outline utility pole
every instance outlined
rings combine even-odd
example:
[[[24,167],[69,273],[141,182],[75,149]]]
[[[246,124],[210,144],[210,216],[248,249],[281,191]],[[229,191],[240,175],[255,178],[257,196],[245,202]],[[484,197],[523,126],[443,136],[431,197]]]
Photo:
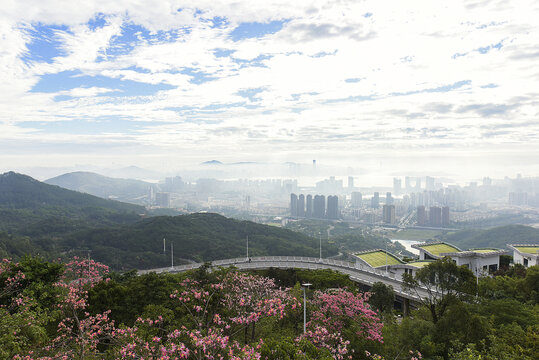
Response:
[[[385,244],[385,256],[386,264],[385,269],[386,275],[387,277],[388,267],[388,261],[387,246],[387,241]]]
[[[306,332],[306,288],[307,288],[313,284],[307,283],[301,285],[303,290],[304,304],[304,325],[303,329],[304,331],[304,335]]]
[[[322,248],[321,244],[322,246],[321,241],[321,232],[319,232],[320,248],[319,260],[321,263],[322,259]]]
[[[246,241],[246,259],[249,260],[249,239],[247,234]]]
[[[164,237],[163,239],[163,253],[165,257],[166,255],[166,241]]]
[[[174,254],[173,251],[173,242],[171,242],[171,266],[172,270],[174,266],[173,259]]]

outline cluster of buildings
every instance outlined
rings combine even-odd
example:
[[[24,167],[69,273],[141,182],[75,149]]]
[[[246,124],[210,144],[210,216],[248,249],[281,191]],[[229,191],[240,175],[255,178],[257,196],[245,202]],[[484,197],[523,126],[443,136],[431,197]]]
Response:
[[[377,269],[384,271],[398,279],[407,273],[414,275],[420,269],[436,260],[448,256],[459,266],[465,266],[471,270],[477,277],[485,276],[498,270],[500,265],[500,255],[506,254],[506,250],[491,248],[486,248],[462,250],[455,246],[444,242],[430,242],[412,245],[412,247],[419,250],[419,259],[415,261],[405,262],[387,251],[379,249],[365,251],[354,254],[357,263],[362,267]],[[513,260],[514,264],[520,264],[526,267],[539,265],[539,244],[508,245],[509,248],[513,250]]]
[[[297,195],[293,193],[290,196],[290,216],[297,218],[333,219],[339,219],[339,204],[338,197],[331,195],[327,197],[327,201],[325,195],[315,195],[314,197],[310,194],[305,196],[304,194]]]
[[[426,207],[422,205],[417,207],[417,226],[443,227],[448,227],[450,223],[450,211],[448,206],[439,207],[437,206],[431,206],[427,213]]]

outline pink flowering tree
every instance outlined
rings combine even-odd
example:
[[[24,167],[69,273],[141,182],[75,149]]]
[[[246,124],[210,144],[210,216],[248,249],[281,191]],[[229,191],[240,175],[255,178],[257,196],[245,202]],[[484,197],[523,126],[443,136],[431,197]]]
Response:
[[[335,289],[324,292],[316,291],[311,303],[313,307],[308,324],[308,331],[299,339],[308,339],[321,348],[328,348],[336,359],[350,357],[353,352],[351,342],[363,344],[367,341],[382,343],[383,339],[381,333],[383,325],[376,312],[372,310],[367,302],[369,294],[355,294],[345,289]]]
[[[92,315],[87,312],[87,289],[104,280],[109,268],[99,263],[86,259],[75,258],[63,266],[65,270],[53,286],[57,289],[54,309],[49,320],[57,324],[56,335],[43,346],[37,346],[33,348],[27,348],[17,354],[16,359],[64,359],[77,358],[81,359],[94,358],[103,352],[97,347],[102,343],[111,341],[111,335],[114,329],[114,323],[108,317],[109,311],[100,314]]]
[[[187,279],[181,282],[179,288],[169,296],[175,300],[185,315],[184,325],[176,329],[165,331],[162,318],[150,319],[139,318],[133,327],[124,327],[115,331],[115,336],[122,344],[116,351],[115,356],[124,359],[132,359],[144,357],[204,359],[260,359],[261,340],[254,341],[254,324],[266,318],[282,319],[288,310],[298,306],[298,300],[289,295],[287,290],[277,289],[273,280],[258,276],[234,272],[225,272],[216,277],[215,281],[203,283],[192,279]],[[247,330],[250,326],[252,330],[251,343],[247,345]],[[237,339],[240,333],[244,334],[243,344]]]
[[[222,300],[222,304],[229,315],[229,319],[230,325],[244,329],[244,340],[247,344],[248,339],[247,335],[249,326],[251,329],[250,341],[255,341],[256,323],[265,318],[269,318],[281,320],[290,312],[295,310],[301,306],[301,302],[295,297],[291,293],[290,289],[282,289],[278,288],[273,279],[239,272],[228,272],[222,278],[222,283],[224,292]]]

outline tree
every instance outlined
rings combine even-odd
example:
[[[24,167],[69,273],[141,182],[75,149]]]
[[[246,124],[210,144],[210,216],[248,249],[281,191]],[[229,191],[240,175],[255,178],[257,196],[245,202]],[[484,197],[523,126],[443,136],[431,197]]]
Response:
[[[414,293],[420,298],[421,303],[429,308],[433,322],[437,323],[444,314],[449,305],[455,301],[469,298],[475,288],[475,278],[473,273],[467,268],[463,266],[457,266],[449,257],[445,257],[430,264],[417,271],[415,276],[408,274],[403,274],[404,289]],[[428,297],[420,297],[420,289],[427,291]]]
[[[371,295],[368,301],[371,306],[372,306],[380,312],[391,312],[393,308],[395,297],[394,291],[391,285],[386,285],[381,282],[375,282],[372,287],[370,291]]]

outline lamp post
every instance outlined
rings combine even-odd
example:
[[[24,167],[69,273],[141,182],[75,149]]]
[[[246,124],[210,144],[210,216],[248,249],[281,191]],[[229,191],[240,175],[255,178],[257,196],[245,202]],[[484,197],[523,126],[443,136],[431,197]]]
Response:
[[[322,246],[321,241],[321,232],[319,232],[320,247],[319,262],[323,261],[322,260],[322,248],[321,244]]]
[[[313,284],[307,283],[303,283],[305,284],[301,284],[303,290],[304,304],[304,327],[303,325],[304,335],[306,332],[306,288],[307,288]]]

